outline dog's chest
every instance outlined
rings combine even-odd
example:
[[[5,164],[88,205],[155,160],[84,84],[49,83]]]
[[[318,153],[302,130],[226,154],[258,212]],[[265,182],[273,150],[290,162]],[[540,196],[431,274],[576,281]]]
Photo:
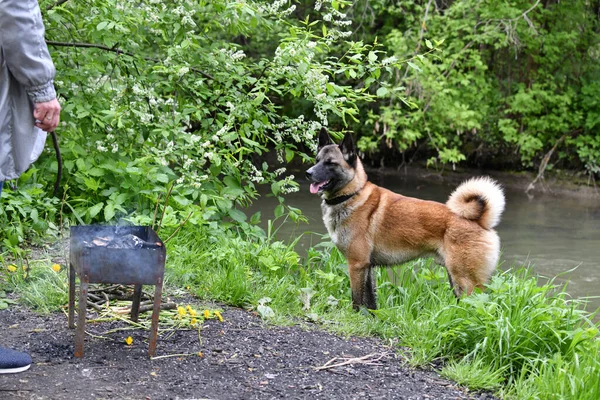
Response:
[[[323,220],[329,234],[333,242],[340,250],[344,251],[348,245],[350,239],[347,228],[344,227],[344,223],[350,214],[351,212],[347,207],[329,206],[323,202],[322,207]]]

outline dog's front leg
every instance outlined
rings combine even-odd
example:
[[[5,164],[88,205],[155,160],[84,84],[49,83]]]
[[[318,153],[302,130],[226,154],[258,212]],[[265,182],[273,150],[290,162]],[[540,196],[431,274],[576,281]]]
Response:
[[[363,262],[348,260],[349,270],[353,307],[356,310],[363,306],[369,309],[376,309],[377,307],[375,289],[375,284],[371,266],[371,264]]]

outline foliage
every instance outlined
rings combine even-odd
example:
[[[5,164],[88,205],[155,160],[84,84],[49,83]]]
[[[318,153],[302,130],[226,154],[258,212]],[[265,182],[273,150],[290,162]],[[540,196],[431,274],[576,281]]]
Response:
[[[63,107],[59,132],[63,163],[60,222],[55,211],[46,221],[84,224],[141,218],[150,214],[171,181],[176,183],[168,210],[174,224],[184,219],[191,204],[202,208],[205,219],[239,222],[248,220],[240,208],[257,198],[259,185],[266,185],[281,203],[276,215],[299,216],[298,210],[284,207],[284,194],[297,190],[298,184],[284,166],[294,159],[309,160],[315,151],[314,133],[335,119],[334,131],[357,119],[358,105],[376,99],[371,87],[378,87],[383,68],[390,73],[400,63],[383,55],[377,42],[349,41],[351,21],[343,11],[351,7],[350,1],[323,1],[302,13],[290,2],[239,1],[229,0],[191,2],[182,0],[128,2],[124,1],[57,2],[41,0],[47,40],[58,72],[55,82]],[[47,196],[59,167],[49,147],[37,163],[40,173],[36,182],[47,191],[35,195]],[[9,224],[22,224],[16,211],[8,208],[0,216]],[[57,204],[38,204],[46,214]]]
[[[71,223],[113,222],[120,219],[147,219],[170,183],[177,182],[168,206],[166,224],[176,225],[186,217],[190,206],[201,208],[204,219],[236,223],[248,220],[241,208],[257,198],[262,184],[280,201],[277,215],[300,215],[298,210],[286,208],[283,198],[299,186],[286,167],[291,161],[305,161],[313,157],[315,132],[326,125],[335,133],[349,129],[357,135],[359,148],[369,159],[382,165],[423,160],[434,166],[465,164],[517,169],[537,168],[546,154],[552,157],[547,167],[585,170],[591,180],[598,175],[600,152],[598,87],[600,44],[595,3],[582,0],[571,2],[508,0],[502,2],[406,0],[264,2],[228,0],[190,2],[179,0],[61,2],[41,1],[48,42],[58,71],[55,83],[63,103],[62,124],[58,131],[64,163],[60,200],[47,200],[58,165],[49,146],[37,164],[35,172],[19,179],[29,198],[4,190],[13,204],[0,211],[0,221],[12,230],[0,234],[6,247],[47,234],[52,234]]]
[[[368,89],[377,79],[384,64],[378,53],[377,44],[344,41],[349,33],[343,30],[350,22],[340,10],[351,3],[343,1],[324,2],[313,19],[293,15],[296,6],[284,2],[239,1],[162,2],[156,1],[128,2],[113,0],[85,2],[41,3],[49,8],[45,14],[46,34],[58,72],[55,84],[62,100],[62,124],[59,130],[64,167],[63,206],[73,221],[89,223],[150,214],[160,194],[170,182],[176,181],[171,207],[176,220],[182,220],[185,214],[182,210],[194,203],[203,209],[205,218],[245,221],[247,217],[237,208],[256,198],[259,184],[270,185],[271,191],[283,204],[283,195],[296,190],[298,185],[283,165],[298,156],[305,160],[313,156],[315,132],[327,124],[332,114],[342,121],[356,120],[357,104],[375,99]],[[57,164],[48,148],[38,165],[42,171],[56,171]],[[285,111],[293,102],[303,102],[308,115]],[[339,82],[341,77],[361,81],[362,88]],[[39,181],[48,188],[55,175],[47,174]],[[335,55],[331,50],[333,44],[345,49],[344,55]],[[19,223],[12,209],[7,212],[9,223]],[[271,154],[278,160],[279,168],[265,161]]]
[[[408,0],[398,1],[359,1],[353,19],[360,21],[360,32],[365,41],[377,34],[386,50],[401,59],[418,52],[435,40],[444,40],[438,58],[417,58],[416,65],[407,64],[404,70],[389,79],[389,89],[383,99],[363,112],[368,122],[360,132],[362,149],[377,161],[386,155],[400,154],[418,158],[429,157],[429,163],[456,164],[464,160],[471,164],[518,169],[536,168],[543,156],[559,142],[558,155],[550,164],[561,168],[582,169],[592,178],[598,174],[599,145],[598,124],[598,91],[600,46],[598,4],[581,0],[568,2],[517,0],[490,2],[475,0],[443,1]],[[405,102],[417,107],[404,107]]]

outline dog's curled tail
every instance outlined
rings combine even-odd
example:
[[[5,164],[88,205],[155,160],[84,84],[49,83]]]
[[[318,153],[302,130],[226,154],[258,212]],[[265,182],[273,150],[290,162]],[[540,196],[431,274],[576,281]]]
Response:
[[[446,204],[449,209],[456,214],[464,218],[475,221],[481,226],[486,229],[491,229],[499,223],[501,215],[505,206],[505,197],[502,189],[498,183],[489,177],[478,177],[466,181],[457,187],[457,188],[450,196]]]

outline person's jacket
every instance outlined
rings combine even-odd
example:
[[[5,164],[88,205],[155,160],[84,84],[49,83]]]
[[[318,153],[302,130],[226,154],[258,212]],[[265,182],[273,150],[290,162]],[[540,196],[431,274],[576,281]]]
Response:
[[[53,100],[56,96],[53,81],[55,74],[55,68],[44,39],[44,27],[38,3],[34,0],[0,0],[0,181],[18,178],[39,156],[45,143],[46,133],[34,125],[33,104]]]

